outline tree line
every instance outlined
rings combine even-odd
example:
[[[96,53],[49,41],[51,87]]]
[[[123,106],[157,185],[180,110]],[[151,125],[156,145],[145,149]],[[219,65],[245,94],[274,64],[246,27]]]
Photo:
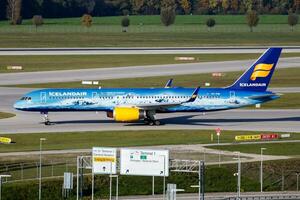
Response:
[[[165,0],[163,1],[159,0],[0,0],[0,20],[8,19],[13,21],[13,23],[18,23],[22,19],[26,19],[31,18],[35,15],[41,15],[46,18],[80,17],[85,14],[89,14],[93,16],[99,16],[132,15],[155,15],[161,13],[161,9],[165,7],[163,4],[170,2],[175,4],[175,10],[176,14],[245,14],[250,10],[254,10],[260,14],[288,14],[288,12],[299,13],[300,11],[300,0]]]

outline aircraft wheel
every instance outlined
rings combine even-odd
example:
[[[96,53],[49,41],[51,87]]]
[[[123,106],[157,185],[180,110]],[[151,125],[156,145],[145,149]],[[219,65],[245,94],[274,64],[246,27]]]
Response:
[[[47,125],[51,125],[50,121],[46,121],[45,123],[46,127]]]
[[[161,123],[159,120],[155,120],[154,123],[157,127],[158,126],[162,124]]]
[[[153,121],[149,121],[148,125],[149,124],[151,126],[155,125],[154,124],[154,122]]]
[[[144,121],[145,124],[149,124],[150,120],[147,118],[145,118]]]

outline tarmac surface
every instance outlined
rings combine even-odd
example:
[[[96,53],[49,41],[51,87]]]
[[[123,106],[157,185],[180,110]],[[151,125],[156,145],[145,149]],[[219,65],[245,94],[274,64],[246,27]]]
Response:
[[[145,66],[123,67],[104,68],[94,69],[66,70],[53,71],[35,72],[2,73],[0,73],[0,85],[30,84],[38,83],[57,82],[65,82],[87,80],[103,80],[108,79],[131,78],[139,77],[162,76],[166,76],[188,74],[202,73],[223,72],[247,70],[254,61],[253,59],[250,60],[231,61],[209,62],[182,64],[154,65]],[[300,57],[293,57],[289,58],[281,58],[276,68],[287,68],[300,67]]]
[[[102,48],[97,47],[93,48],[92,47],[82,48],[22,48],[0,48],[0,55],[109,55],[132,54],[212,54],[235,53],[261,53],[266,50],[266,46],[248,46],[240,47],[228,46],[226,47],[134,47],[108,48],[110,47]],[[300,46],[282,46],[284,53],[296,53],[300,52]]]
[[[156,117],[165,125],[157,126],[152,126],[144,125],[143,122],[135,123],[118,123],[106,117],[106,113],[101,112],[97,113],[87,112],[74,112],[50,113],[49,116],[52,124],[46,127],[42,122],[42,117],[39,113],[23,112],[16,112],[17,116],[12,118],[4,119],[0,120],[0,132],[5,133],[23,133],[46,132],[59,132],[82,131],[107,131],[114,130],[118,131],[125,130],[159,130],[166,129],[170,130],[187,129],[213,129],[220,128],[223,130],[240,130],[259,131],[282,132],[300,132],[300,109],[282,110],[251,110],[242,109],[238,110],[233,110],[205,113],[181,113],[159,114]]]
[[[300,193],[295,191],[280,191],[278,192],[242,192],[240,197],[239,199],[242,200],[256,200],[265,199],[263,200],[272,199],[282,200],[286,199],[293,200],[300,199]],[[223,192],[224,193],[219,192],[221,193],[205,193],[205,199],[208,200],[234,200],[238,199],[237,196],[237,193],[229,193]],[[153,196],[147,195],[149,196],[135,196],[119,197],[119,199],[124,200],[142,199],[145,200],[158,200],[163,199],[163,195],[157,195]],[[194,193],[195,194],[180,194],[180,192],[179,191],[177,195],[176,193],[176,199],[179,200],[199,200],[199,198],[198,194]]]

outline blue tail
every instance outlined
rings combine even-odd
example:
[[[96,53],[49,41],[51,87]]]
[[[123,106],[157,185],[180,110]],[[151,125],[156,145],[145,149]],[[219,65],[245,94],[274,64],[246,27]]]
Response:
[[[277,63],[281,53],[282,48],[269,48],[268,50],[264,52],[256,62],[254,62],[248,70],[232,85],[227,88],[231,89],[238,89],[258,91],[266,91],[267,88],[269,84]]]

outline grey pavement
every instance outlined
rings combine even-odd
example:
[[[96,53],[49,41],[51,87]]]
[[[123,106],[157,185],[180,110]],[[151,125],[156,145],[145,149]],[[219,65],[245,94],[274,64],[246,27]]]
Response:
[[[59,82],[65,82],[87,80],[103,80],[108,79],[131,78],[139,77],[162,76],[167,76],[187,74],[202,73],[222,72],[239,71],[248,69],[255,60],[242,60],[240,61],[231,61],[209,62],[181,64],[154,65],[144,66],[122,67],[91,69],[69,70],[54,71],[32,72],[4,73],[0,74],[0,85],[30,84],[36,83]],[[292,57],[290,58],[281,58],[277,66],[279,68],[287,68],[300,67],[300,57]]]
[[[288,199],[294,199],[292,200],[300,199],[300,193],[295,191],[279,191],[277,192],[243,192],[242,191],[240,200],[259,199],[275,199],[279,200]],[[227,199],[231,197],[231,199],[235,198],[237,194],[237,193],[230,192],[232,193],[226,192],[222,192],[218,193],[206,193],[205,195],[205,199],[208,200],[216,200]],[[149,196],[144,195],[146,196],[135,196],[119,197],[119,199],[124,200],[132,200],[136,199],[141,200],[141,199],[148,200],[159,200],[163,198],[162,195],[157,195],[153,196],[147,195]],[[194,193],[195,194],[180,194],[180,192],[176,195],[176,199],[181,200],[199,200],[198,194]]]
[[[42,123],[42,117],[39,113],[27,112],[15,112],[18,116],[11,118],[0,120],[0,132],[5,134],[12,133],[54,132],[86,131],[133,130],[155,130],[204,129],[209,129],[213,130],[217,128],[224,130],[258,131],[283,132],[300,132],[300,109],[291,109],[287,110],[283,109],[277,110],[248,110],[243,109],[239,110],[233,110],[204,113],[176,113],[158,114],[156,118],[166,125],[156,126],[148,126],[143,124],[143,122],[131,123],[117,123],[113,120],[106,117],[106,113],[101,112],[97,113],[93,112],[66,112],[50,113],[49,117],[52,122],[52,125],[46,126]]]
[[[215,47],[122,47],[118,48],[108,47],[90,47],[84,48],[80,47],[70,48],[0,48],[0,55],[109,55],[132,54],[213,54],[236,53],[261,53],[269,47],[261,46],[217,46]],[[282,46],[284,53],[296,53],[300,52],[300,46]]]

